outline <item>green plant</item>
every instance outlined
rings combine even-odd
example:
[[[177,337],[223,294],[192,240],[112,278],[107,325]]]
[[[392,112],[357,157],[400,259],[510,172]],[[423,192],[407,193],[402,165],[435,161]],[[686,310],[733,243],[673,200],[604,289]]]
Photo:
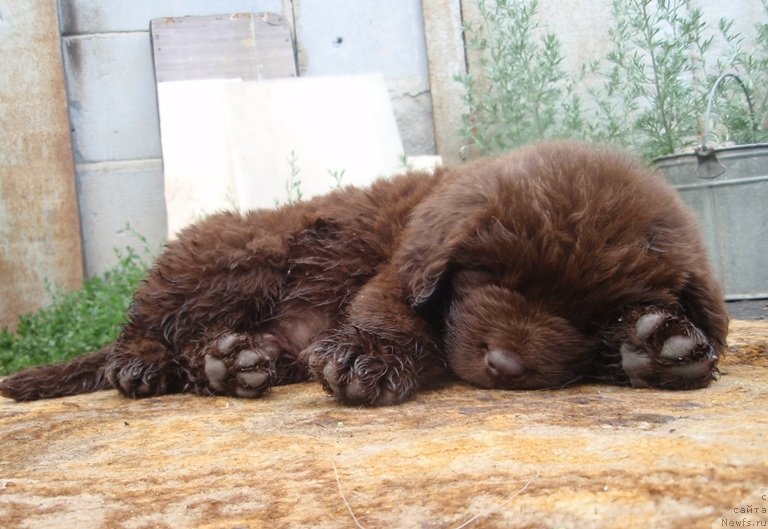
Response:
[[[582,67],[580,76],[570,78],[564,74],[560,64],[563,59],[556,36],[542,33],[535,19],[536,0],[498,1],[491,7],[481,0],[482,28],[467,27],[468,46],[479,53],[483,76],[467,75],[457,79],[465,85],[465,102],[469,110],[459,132],[482,153],[494,152],[542,138],[573,137],[628,146],[642,153],[649,159],[700,143],[708,93],[715,80],[726,71],[736,72],[753,94],[758,121],[762,126],[768,116],[768,23],[758,24],[753,42],[733,31],[731,21],[722,18],[716,32],[707,26],[701,9],[691,0],[614,0],[612,6],[613,24],[609,34],[613,49],[606,56]],[[726,84],[718,100],[717,139],[724,141],[749,142],[766,139],[765,128],[755,137],[740,87]],[[581,85],[590,86],[580,97],[574,94],[574,88]],[[764,11],[768,14],[768,0],[761,0]]]
[[[598,91],[593,94],[594,99],[613,101],[615,106],[613,114],[606,121],[621,111],[630,122],[620,124],[625,133],[621,140],[624,144],[637,146],[650,157],[673,153],[681,145],[694,143],[701,129],[700,120],[703,115],[710,77],[707,72],[706,56],[711,49],[714,38],[707,34],[702,9],[690,8],[688,0],[613,0],[614,26],[609,33],[614,48],[606,58],[609,68],[603,92]]]
[[[719,91],[710,121],[710,126],[714,125],[709,139],[718,142],[750,143],[768,141],[768,22],[762,22],[755,25],[755,37],[751,41],[734,31],[732,20],[720,20],[719,31],[727,45],[725,55],[717,63],[717,71],[736,73],[751,97],[754,111],[754,123],[747,112],[747,101],[740,83],[724,83]],[[760,0],[764,13],[768,16],[768,0]]]
[[[15,333],[6,328],[0,331],[0,374],[5,374],[29,366],[65,360],[100,348],[116,338],[123,323],[133,293],[147,272],[147,266],[131,247],[123,251],[116,251],[118,263],[104,274],[87,279],[81,289],[65,293],[47,284],[52,297],[52,303],[41,310],[21,317]]]
[[[414,170],[414,166],[407,154],[404,152],[399,155],[399,162],[402,169],[407,172]]]
[[[302,200],[303,196],[301,189],[301,181],[298,177],[301,171],[301,169],[298,164],[298,159],[294,151],[292,150],[288,159],[291,173],[285,185],[287,197],[287,204],[293,204]]]
[[[468,45],[479,54],[482,71],[479,76],[471,73],[456,78],[465,86],[465,103],[469,111],[462,121],[461,132],[481,153],[486,154],[527,143],[535,139],[571,136],[580,126],[580,103],[573,93],[571,84],[561,66],[563,58],[558,39],[551,33],[541,34],[542,27],[534,19],[538,5],[537,0],[498,0],[490,4],[485,0],[477,4],[483,20],[481,27],[466,27],[466,34],[470,36]]]
[[[333,178],[335,185],[336,189],[342,188],[342,183],[346,170],[344,169],[336,170],[332,170],[328,169],[328,174]]]

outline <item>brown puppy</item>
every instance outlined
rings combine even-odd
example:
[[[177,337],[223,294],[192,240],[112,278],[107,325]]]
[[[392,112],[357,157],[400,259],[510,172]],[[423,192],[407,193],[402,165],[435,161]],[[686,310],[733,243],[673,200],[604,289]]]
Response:
[[[273,386],[315,377],[342,402],[376,405],[401,402],[448,368],[463,380],[482,387],[529,388],[558,387],[589,378],[613,383],[686,389],[707,386],[717,373],[716,364],[725,346],[728,316],[694,220],[665,180],[630,156],[575,143],[543,143],[502,156],[437,170],[434,175],[414,173],[378,182],[366,189],[347,188],[307,201],[273,210],[217,214],[183,231],[163,252],[136,294],[120,338],[103,350],[65,364],[28,369],[0,382],[1,394],[19,400],[53,397],[114,387],[129,397],[143,397],[178,391],[257,398]]]

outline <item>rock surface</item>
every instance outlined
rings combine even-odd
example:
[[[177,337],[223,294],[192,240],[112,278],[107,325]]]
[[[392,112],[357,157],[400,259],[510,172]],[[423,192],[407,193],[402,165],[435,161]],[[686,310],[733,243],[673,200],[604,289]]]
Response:
[[[672,392],[591,385],[555,391],[518,392],[477,390],[457,383],[426,392],[407,404],[391,408],[357,409],[338,406],[313,383],[277,388],[264,400],[244,400],[177,395],[136,401],[122,399],[114,391],[22,404],[0,398],[0,526],[7,528],[141,529],[146,528],[402,528],[525,527],[535,528],[726,527],[728,520],[763,515],[755,509],[768,507],[768,374],[768,322],[733,322],[729,355],[722,365],[723,377],[709,388],[690,392]]]

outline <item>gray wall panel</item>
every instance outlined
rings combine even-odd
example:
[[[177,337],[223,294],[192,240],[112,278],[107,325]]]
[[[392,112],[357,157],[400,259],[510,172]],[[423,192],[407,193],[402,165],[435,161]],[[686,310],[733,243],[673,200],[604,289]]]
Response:
[[[104,0],[59,0],[60,22],[62,35],[102,33],[134,31],[148,31],[150,19],[161,17],[220,14],[224,13],[269,11],[279,13],[283,13],[283,0],[229,0],[225,1],[197,0],[136,0],[126,1]]]
[[[76,163],[155,158],[161,157],[155,83],[152,67],[151,47],[148,32],[109,35],[66,37],[63,44],[63,50],[68,81],[68,97]]]

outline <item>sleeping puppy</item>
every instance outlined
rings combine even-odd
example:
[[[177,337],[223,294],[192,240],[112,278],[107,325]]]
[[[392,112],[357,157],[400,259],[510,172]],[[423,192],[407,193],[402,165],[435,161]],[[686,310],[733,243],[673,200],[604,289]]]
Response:
[[[273,210],[216,214],[184,230],[161,254],[135,296],[119,339],[101,350],[68,363],[28,369],[0,382],[1,394],[22,401],[114,388],[131,398],[177,392],[257,398],[274,386],[314,378],[342,403],[370,405],[398,404],[447,371],[478,387],[520,389],[555,388],[589,379],[624,385],[685,389],[705,387],[717,376],[717,363],[724,350],[728,323],[722,292],[710,266],[695,220],[663,178],[627,154],[570,142],[541,143],[506,155],[437,170],[434,174],[412,173],[380,181],[365,189],[349,187],[306,201]]]

